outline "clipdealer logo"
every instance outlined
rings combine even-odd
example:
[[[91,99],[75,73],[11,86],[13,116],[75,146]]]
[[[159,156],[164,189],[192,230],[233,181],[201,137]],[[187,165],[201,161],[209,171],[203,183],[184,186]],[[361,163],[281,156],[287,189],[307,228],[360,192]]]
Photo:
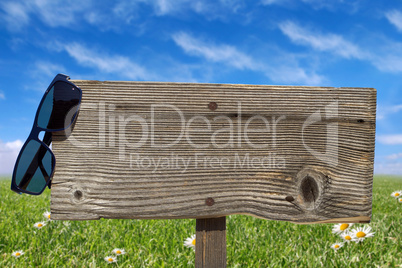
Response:
[[[176,169],[187,170],[190,164],[198,168],[219,168],[224,169],[240,167],[245,168],[285,168],[285,158],[274,153],[277,143],[277,128],[285,120],[286,116],[273,116],[269,118],[259,115],[255,115],[246,119],[242,117],[241,101],[237,103],[237,118],[233,118],[223,115],[218,115],[212,118],[200,115],[187,118],[179,108],[171,104],[159,103],[150,105],[149,116],[143,117],[137,114],[125,115],[118,115],[114,112],[116,108],[113,104],[107,105],[104,101],[98,104],[86,105],[85,110],[98,109],[99,125],[97,141],[81,142],[74,137],[71,132],[66,134],[73,145],[81,148],[106,147],[113,148],[117,146],[119,154],[119,161],[130,161],[130,168],[136,168],[149,169],[155,172],[165,169]],[[319,160],[327,164],[335,166],[338,164],[338,122],[327,123],[326,140],[326,149],[324,153],[312,149],[306,142],[307,129],[313,125],[325,121],[338,118],[338,102],[335,101],[310,115],[303,124],[301,131],[301,137],[303,145],[308,152]],[[172,154],[153,158],[137,153],[132,153],[132,148],[140,148],[147,143],[152,148],[160,149],[165,152],[176,145],[184,142],[194,149],[195,153],[185,159],[181,156]],[[177,116],[176,128],[180,130],[168,143],[161,143],[161,132],[157,132],[158,122],[155,115],[168,112]],[[234,153],[231,158],[225,157],[218,158],[196,153],[197,149],[208,149],[242,148],[265,149],[266,155],[259,157],[254,157],[248,153]],[[135,142],[127,136],[126,129],[129,124],[135,124],[141,131],[137,133]],[[209,135],[208,142],[199,143],[196,137],[193,137],[194,133],[198,134]],[[259,135],[263,135],[265,143],[253,142],[252,133]],[[202,129],[193,129],[194,125],[203,125]],[[68,114],[66,118],[66,122],[74,115]],[[218,124],[223,127],[216,129],[213,124]],[[253,128],[256,123],[263,128]],[[222,136],[226,139],[222,142]]]

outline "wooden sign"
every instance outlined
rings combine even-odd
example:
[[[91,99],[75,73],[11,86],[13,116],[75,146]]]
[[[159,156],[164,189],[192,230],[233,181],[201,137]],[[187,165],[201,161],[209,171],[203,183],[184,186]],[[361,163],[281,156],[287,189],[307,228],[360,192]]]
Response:
[[[80,112],[73,131],[67,138],[62,135],[53,137],[53,149],[56,159],[56,170],[53,180],[51,196],[52,220],[81,220],[105,218],[150,219],[195,218],[210,218],[236,214],[246,214],[272,220],[281,220],[299,223],[328,222],[370,222],[371,213],[376,107],[376,90],[368,88],[346,88],[246,85],[136,82],[109,82],[74,80],[75,84],[83,90],[83,97]]]

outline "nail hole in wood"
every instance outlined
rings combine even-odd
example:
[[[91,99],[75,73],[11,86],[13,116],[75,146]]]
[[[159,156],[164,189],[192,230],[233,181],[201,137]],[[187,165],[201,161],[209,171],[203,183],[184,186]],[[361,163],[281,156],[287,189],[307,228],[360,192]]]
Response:
[[[357,122],[360,123],[364,123],[366,121],[363,119],[358,119]]]
[[[317,182],[311,177],[310,176],[306,176],[301,183],[301,191],[302,197],[305,203],[309,204],[313,203],[318,199],[319,191]]]
[[[211,206],[214,205],[214,199],[212,198],[207,198],[205,202],[207,206]]]
[[[78,199],[76,200],[81,200],[83,196],[83,195],[82,191],[78,190],[77,189],[74,193],[74,198]]]
[[[212,111],[216,110],[218,106],[216,102],[211,102],[208,104],[208,108]]]
[[[286,196],[285,200],[289,202],[290,202],[294,201],[294,197],[292,196]]]

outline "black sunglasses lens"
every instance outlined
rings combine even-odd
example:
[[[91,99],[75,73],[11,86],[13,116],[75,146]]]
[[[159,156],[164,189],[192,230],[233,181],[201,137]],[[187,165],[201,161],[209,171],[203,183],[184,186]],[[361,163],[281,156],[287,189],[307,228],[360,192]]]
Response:
[[[46,147],[38,141],[34,140],[30,140],[26,145],[21,153],[16,165],[15,178],[15,184],[21,189],[33,193],[39,193],[43,191],[46,186],[46,182],[49,180],[54,168],[54,157],[50,149]]]
[[[81,91],[72,85],[64,82],[58,81],[53,86],[46,95],[44,100],[42,104],[39,108],[37,123],[38,127],[49,130],[63,130],[67,128],[72,124],[78,110],[78,105],[81,99]],[[73,115],[66,122],[66,114]],[[70,111],[71,109],[75,109],[74,111]]]

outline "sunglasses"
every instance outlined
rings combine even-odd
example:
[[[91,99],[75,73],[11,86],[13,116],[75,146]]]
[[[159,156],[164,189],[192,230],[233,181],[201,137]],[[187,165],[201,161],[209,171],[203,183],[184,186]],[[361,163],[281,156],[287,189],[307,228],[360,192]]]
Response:
[[[53,80],[46,91],[41,101],[37,110],[33,126],[30,134],[23,146],[17,158],[13,173],[11,185],[11,190],[20,193],[25,193],[33,195],[40,195],[47,187],[51,188],[51,179],[54,173],[55,167],[55,156],[49,147],[52,141],[52,132],[60,132],[69,129],[74,123],[78,114],[82,96],[82,90],[67,80],[70,78],[66,75],[58,74]],[[39,135],[41,131],[46,131],[41,141]]]

